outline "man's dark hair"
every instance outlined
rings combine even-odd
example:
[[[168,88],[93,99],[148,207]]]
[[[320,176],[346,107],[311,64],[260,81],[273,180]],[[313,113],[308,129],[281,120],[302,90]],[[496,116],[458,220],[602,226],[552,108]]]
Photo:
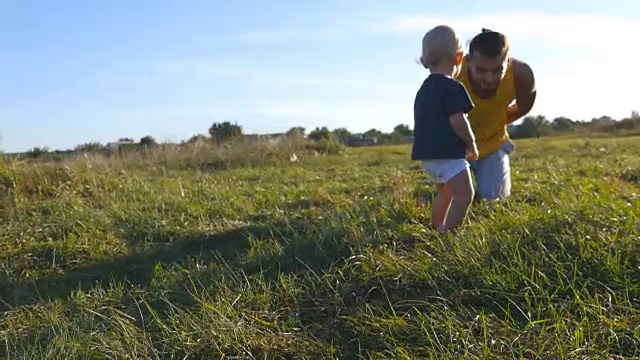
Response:
[[[505,54],[509,51],[510,47],[508,40],[504,34],[489,29],[483,28],[481,32],[472,39],[469,46],[469,54],[472,55],[479,53],[485,57],[492,58]]]

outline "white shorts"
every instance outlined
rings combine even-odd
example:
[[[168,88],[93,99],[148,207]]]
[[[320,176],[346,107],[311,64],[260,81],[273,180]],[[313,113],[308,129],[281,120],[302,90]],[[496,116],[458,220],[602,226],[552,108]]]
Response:
[[[423,168],[434,180],[438,184],[445,184],[452,178],[463,170],[469,169],[469,162],[465,159],[436,159],[432,160],[428,160],[422,161]]]

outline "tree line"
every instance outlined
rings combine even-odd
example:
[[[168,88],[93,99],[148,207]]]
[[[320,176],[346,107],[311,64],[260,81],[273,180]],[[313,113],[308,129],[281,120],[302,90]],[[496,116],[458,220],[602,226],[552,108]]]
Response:
[[[213,123],[209,128],[206,134],[198,134],[185,141],[175,145],[198,144],[221,144],[235,141],[265,139],[292,138],[304,139],[309,141],[350,145],[349,139],[375,139],[375,144],[399,144],[411,141],[412,131],[408,125],[400,124],[395,127],[392,132],[388,133],[373,128],[363,133],[354,133],[343,127],[332,130],[325,126],[315,128],[307,133],[307,129],[301,126],[293,127],[284,133],[268,134],[245,134],[244,127],[236,122],[225,121]],[[147,148],[151,148],[161,145],[153,136],[147,135],[136,141],[129,137],[120,138],[115,142],[120,150]],[[62,151],[54,151],[58,153],[89,153],[105,151],[108,144],[104,144],[97,142],[88,142],[77,146],[73,149]],[[35,147],[25,154],[29,157],[36,158],[52,152],[48,147]]]
[[[377,145],[411,143],[413,131],[409,125],[403,124],[396,125],[391,132],[386,132],[373,128],[361,133],[353,133],[345,127],[330,129],[326,126],[316,127],[307,133],[307,129],[301,126],[293,127],[284,133],[276,134],[246,134],[243,127],[236,122],[226,121],[213,123],[205,134],[198,134],[185,141],[174,145],[197,144],[221,144],[233,141],[259,139],[297,138],[315,142],[332,143],[349,146],[358,146],[364,143],[356,140],[372,140],[364,144]],[[525,117],[519,125],[509,125],[510,136],[515,139],[529,138],[562,134],[640,132],[640,114],[634,110],[628,118],[616,120],[608,116],[603,116],[586,121],[578,121],[563,117],[557,117],[551,120],[541,115],[533,115]],[[153,136],[148,135],[136,140],[126,137],[118,139],[118,148],[152,148],[160,145]],[[105,145],[98,142],[90,142],[76,146],[73,150],[55,151],[55,153],[87,153],[105,151]],[[35,147],[25,154],[29,157],[36,158],[53,152],[46,147]]]
[[[538,115],[525,117],[519,125],[510,127],[509,131],[512,138],[516,139],[527,138],[573,133],[579,134],[586,133],[611,133],[640,132],[640,113],[637,111],[632,111],[631,115],[625,119],[616,120],[608,116],[603,116],[591,119],[590,121],[577,121],[564,117],[559,117],[549,120],[544,116]]]

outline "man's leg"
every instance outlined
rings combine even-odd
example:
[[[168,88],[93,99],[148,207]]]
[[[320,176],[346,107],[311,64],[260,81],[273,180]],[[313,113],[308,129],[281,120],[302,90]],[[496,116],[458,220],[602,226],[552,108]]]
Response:
[[[477,196],[482,199],[494,200],[505,199],[510,196],[511,190],[511,183],[509,155],[513,150],[513,143],[507,142],[501,149],[491,154],[478,161],[475,165],[475,175],[477,186]]]

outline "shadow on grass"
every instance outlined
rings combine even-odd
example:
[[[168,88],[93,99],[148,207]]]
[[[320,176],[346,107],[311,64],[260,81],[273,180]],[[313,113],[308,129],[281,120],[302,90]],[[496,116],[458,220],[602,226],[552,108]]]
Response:
[[[249,248],[246,233],[258,234],[265,233],[268,229],[264,227],[249,227],[212,235],[188,236],[177,237],[164,234],[158,234],[153,237],[154,242],[167,245],[161,245],[149,252],[141,252],[75,268],[65,273],[52,275],[30,282],[13,283],[5,284],[3,294],[4,306],[13,307],[23,306],[43,301],[49,301],[66,297],[74,291],[86,291],[95,287],[97,282],[120,281],[125,280],[135,285],[143,285],[148,284],[153,275],[156,264],[161,263],[167,264],[179,261],[189,256],[217,252],[222,256],[232,261],[240,253]]]
[[[600,256],[582,262],[577,244],[564,244],[545,237],[543,226],[559,229],[568,225],[561,222],[547,222],[522,233],[519,241],[492,241],[485,255],[477,258],[475,266],[457,263],[455,254],[447,254],[447,249],[438,245],[418,244],[406,252],[428,251],[448,268],[440,271],[441,265],[412,263],[416,269],[401,276],[396,273],[363,277],[358,267],[348,260],[352,252],[348,229],[336,221],[296,218],[283,221],[243,227],[215,235],[193,234],[188,236],[168,233],[144,234],[130,228],[126,235],[133,244],[142,237],[158,245],[157,249],[78,268],[61,275],[54,275],[39,280],[32,284],[16,284],[27,287],[20,296],[15,297],[12,306],[26,305],[44,299],[64,298],[74,290],[88,290],[94,287],[96,281],[125,281],[146,288],[150,287],[157,264],[178,264],[190,257],[197,257],[202,263],[224,261],[233,272],[242,272],[249,277],[257,273],[272,281],[284,274],[305,272],[306,280],[295,284],[305,288],[292,299],[281,293],[269,301],[288,301],[289,306],[278,309],[279,315],[298,325],[305,334],[326,344],[334,344],[337,352],[346,357],[361,353],[390,352],[398,345],[412,350],[414,355],[428,355],[441,348],[464,352],[465,345],[449,337],[453,319],[460,329],[467,329],[472,338],[482,338],[482,328],[474,319],[480,313],[495,316],[510,325],[496,329],[503,339],[512,338],[512,332],[523,332],[530,322],[527,310],[522,303],[529,284],[516,271],[494,273],[501,276],[509,274],[509,282],[488,276],[497,262],[508,266],[509,261],[535,262],[551,283],[538,282],[550,294],[560,286],[553,277],[557,270],[576,271],[585,275],[577,285],[590,292],[601,289],[589,281],[590,275],[611,285],[615,274],[611,274]],[[187,307],[194,302],[183,279],[171,279],[162,286],[163,298],[169,292],[173,306]],[[214,293],[223,275],[209,268],[188,274]],[[429,330],[443,342],[438,348],[424,336],[423,323],[416,310],[429,317]],[[171,315],[163,306],[163,302],[151,295],[151,306],[163,317]],[[556,294],[568,303],[573,301],[573,290],[567,287]],[[628,345],[621,344],[616,350],[620,353],[632,353]],[[563,266],[550,262],[557,260],[547,252],[563,257]],[[516,249],[529,258],[513,259]],[[215,353],[217,344],[209,344],[206,350]],[[380,239],[379,246],[391,243],[391,239]],[[571,310],[574,315],[579,315],[579,310]],[[266,251],[261,255],[259,250],[262,246]],[[600,265],[598,272],[591,271]],[[276,300],[280,295],[286,300]],[[540,314],[550,317],[550,312]],[[623,288],[613,290],[620,293]]]
[[[415,350],[414,356],[427,356],[438,348],[420,333],[425,330],[420,313],[432,315],[430,332],[437,333],[443,348],[464,352],[464,344],[450,339],[451,320],[462,321],[457,326],[468,329],[468,335],[475,340],[483,338],[483,326],[476,321],[479,313],[498,320],[493,323],[491,330],[499,334],[499,339],[512,339],[515,333],[525,335],[532,322],[544,319],[565,323],[571,330],[579,328],[579,324],[570,323],[567,318],[586,316],[598,323],[596,307],[600,294],[609,294],[618,300],[611,305],[611,312],[621,316],[638,316],[627,314],[625,298],[632,299],[639,297],[640,287],[628,284],[628,279],[638,278],[636,245],[631,241],[620,242],[616,255],[611,255],[609,246],[595,240],[589,245],[571,237],[585,222],[572,222],[561,219],[534,220],[518,233],[513,234],[508,238],[489,241],[485,253],[476,257],[473,264],[458,262],[468,254],[462,247],[458,255],[450,253],[445,246],[420,242],[405,249],[408,253],[425,252],[432,254],[440,265],[423,265],[413,261],[414,272],[363,277],[347,263],[331,272],[339,279],[338,274],[345,277],[334,293],[321,286],[317,286],[296,300],[296,319],[315,338],[334,343],[342,356],[354,355],[361,351],[367,353],[392,351],[396,346]],[[609,347],[617,354],[636,354],[635,342],[639,339],[632,332],[617,332],[621,340],[615,344],[608,344],[602,338],[598,338],[595,349]],[[523,336],[523,347],[504,345],[505,356],[524,356],[528,340]],[[616,258],[631,262],[622,268],[616,265]],[[592,300],[594,306],[582,305],[582,298]],[[590,248],[590,254],[584,254],[585,247]],[[553,332],[544,335],[553,338]],[[601,227],[594,223],[593,230]],[[420,274],[431,273],[427,278]]]
[[[64,298],[76,291],[88,291],[100,284],[104,286],[110,282],[117,283],[123,282],[144,288],[149,286],[159,265],[184,265],[190,259],[197,259],[199,263],[224,262],[233,270],[241,270],[247,274],[260,272],[273,279],[282,273],[310,270],[321,272],[343,257],[348,256],[350,250],[343,237],[347,235],[342,227],[334,228],[329,224],[312,223],[308,220],[300,218],[278,222],[245,226],[216,234],[199,234],[143,233],[135,229],[125,230],[127,240],[134,248],[149,244],[150,250],[78,267],[61,274],[50,275],[34,281],[13,282],[2,278],[0,312],[12,308]],[[280,250],[276,254],[261,256],[253,255],[251,261],[244,261],[251,249],[267,242]]]
[[[134,318],[137,326],[144,327],[157,341],[158,351],[164,351],[167,345],[159,330],[151,323],[146,323],[154,316],[147,308],[138,306],[136,298],[141,295],[161,321],[168,321],[174,308],[186,309],[198,305],[199,298],[194,296],[194,286],[204,286],[212,297],[224,296],[229,291],[244,291],[242,286],[236,286],[232,277],[277,283],[277,279],[283,275],[304,272],[306,277],[313,272],[319,277],[336,263],[344,262],[351,252],[347,239],[347,229],[329,219],[314,219],[294,218],[281,221],[241,227],[214,235],[197,234],[141,233],[133,227],[124,232],[131,245],[141,248],[148,245],[156,246],[152,249],[72,269],[63,274],[50,275],[34,281],[13,282],[3,281],[1,311],[7,311],[24,306],[48,303],[55,300],[65,300],[65,307],[76,308],[72,293],[76,291],[85,292],[101,288],[109,290],[111,284],[126,284],[123,293],[117,292],[102,299],[94,299],[96,305],[111,303]],[[34,328],[28,336],[34,342],[45,344],[51,340],[53,335],[45,330]],[[205,349],[212,353],[227,352],[234,353],[234,349],[220,350],[232,345],[219,344]],[[320,292],[318,299],[301,299],[305,304],[324,300]],[[314,319],[327,314],[314,312]],[[199,268],[193,265],[194,261],[205,266]],[[162,271],[175,265],[174,271]],[[271,353],[274,349],[268,348],[266,352]],[[173,349],[180,353],[183,349]]]
[[[577,268],[549,268],[541,271],[542,276],[551,276],[557,271],[576,271],[582,275],[581,280],[565,285],[552,279],[549,284],[539,283],[544,290],[533,291],[526,279],[514,276],[511,283],[492,283],[490,278],[478,268],[491,268],[494,258],[489,255],[474,267],[449,269],[445,274],[425,280],[409,276],[404,280],[399,276],[383,276],[366,280],[354,287],[351,292],[358,294],[350,305],[332,318],[319,318],[318,313],[299,311],[317,322],[315,327],[321,330],[313,336],[345,344],[339,348],[342,355],[353,355],[362,350],[368,355],[392,352],[397,348],[402,348],[417,357],[426,357],[443,349],[459,355],[477,352],[451,336],[451,326],[459,330],[458,336],[470,339],[471,343],[482,344],[483,332],[488,330],[478,320],[478,315],[483,314],[491,319],[490,333],[499,341],[522,337],[521,342],[503,343],[502,355],[514,358],[535,355],[531,346],[536,344],[527,338],[527,332],[533,322],[545,320],[564,324],[571,331],[579,329],[581,325],[571,322],[571,318],[588,318],[596,324],[603,325],[595,310],[588,305],[581,306],[580,297],[597,297],[599,293],[608,293],[621,299],[610,311],[618,316],[627,316],[631,319],[638,315],[630,315],[624,301],[626,291],[628,299],[638,295],[638,287],[625,289],[625,284],[613,280],[610,271],[603,263],[593,259],[579,262]],[[595,337],[593,350],[606,349],[612,353],[628,356],[637,356],[637,334],[626,330],[616,329],[619,340],[609,344],[602,335],[606,334],[606,328],[593,330]],[[537,240],[527,239],[527,246],[536,247]],[[551,339],[556,335],[552,332],[546,332],[543,336]],[[430,336],[438,338],[438,347],[431,341]],[[313,299],[322,299],[323,294],[314,294]],[[343,329],[334,332],[328,329]],[[358,342],[348,342],[352,338]]]

